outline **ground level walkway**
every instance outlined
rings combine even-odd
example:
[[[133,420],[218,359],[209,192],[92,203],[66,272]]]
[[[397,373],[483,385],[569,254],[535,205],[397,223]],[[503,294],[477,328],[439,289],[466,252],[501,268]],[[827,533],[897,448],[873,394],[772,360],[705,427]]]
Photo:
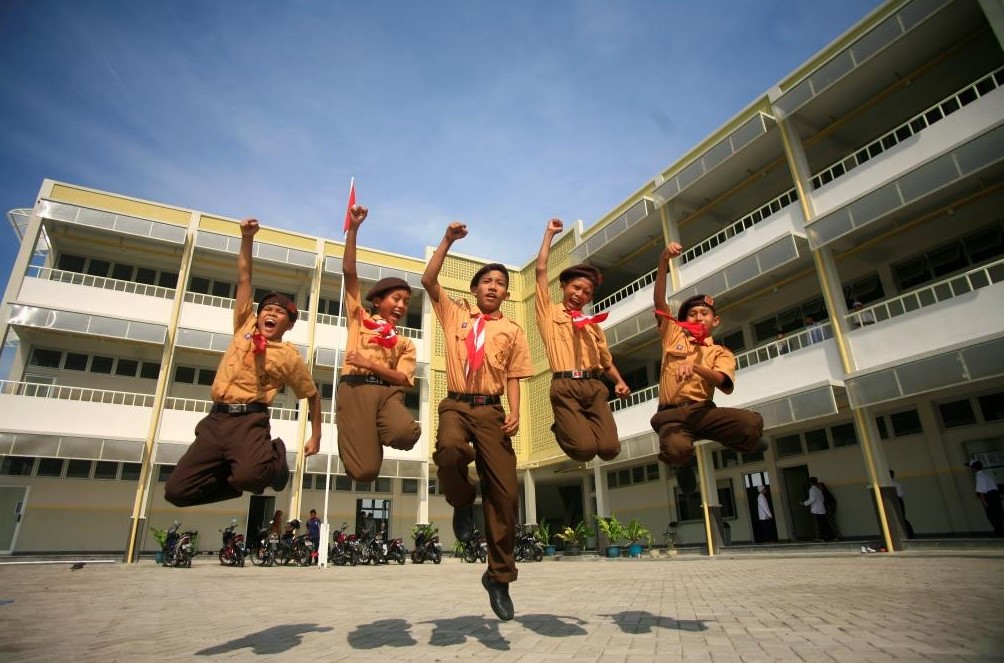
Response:
[[[511,586],[517,619],[503,624],[493,616],[479,579],[484,567],[447,559],[440,565],[314,568],[222,568],[212,557],[198,557],[192,569],[165,569],[145,560],[135,565],[90,561],[75,570],[68,564],[0,564],[0,660],[35,661],[257,660],[322,661],[396,660],[601,661],[986,661],[1003,659],[1004,549],[990,546],[871,554],[843,550],[793,555],[778,553],[711,558],[694,555],[633,560],[590,558],[521,564],[519,582]]]

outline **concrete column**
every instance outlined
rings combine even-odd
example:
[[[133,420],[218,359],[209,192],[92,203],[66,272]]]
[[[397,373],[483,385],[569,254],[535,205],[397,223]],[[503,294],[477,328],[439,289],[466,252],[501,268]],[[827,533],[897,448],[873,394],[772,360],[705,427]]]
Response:
[[[524,504],[525,518],[524,522],[528,524],[537,524],[536,496],[535,481],[531,470],[526,470],[524,474]]]
[[[968,533],[973,530],[968,521],[965,500],[970,497],[969,493],[963,494],[960,490],[960,484],[956,481],[957,473],[951,470],[961,467],[964,463],[951,457],[945,443],[944,435],[940,431],[940,425],[933,403],[929,400],[916,404],[924,432],[924,439],[932,465],[936,470],[936,479],[947,513],[951,532]],[[902,483],[901,473],[896,474]],[[905,501],[910,499],[907,495]]]
[[[704,443],[696,444],[697,476],[702,504],[705,526],[705,530],[709,557],[717,554],[724,543],[725,539],[723,522],[721,516],[721,509],[718,499],[715,479],[711,443]]]
[[[422,463],[422,475],[419,480],[418,490],[419,490],[416,514],[416,522],[425,524],[429,522],[429,463],[426,461]]]

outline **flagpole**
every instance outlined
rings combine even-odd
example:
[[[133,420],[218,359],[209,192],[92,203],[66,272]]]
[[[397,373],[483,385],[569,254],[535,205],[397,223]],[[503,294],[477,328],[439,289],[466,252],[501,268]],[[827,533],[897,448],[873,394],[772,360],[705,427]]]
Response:
[[[325,477],[324,516],[320,531],[320,549],[318,553],[318,566],[324,568],[328,566],[327,552],[330,527],[328,511],[331,488],[331,468],[333,452],[336,441],[334,432],[337,428],[336,414],[337,390],[340,368],[340,360],[344,352],[336,347],[335,356],[331,403],[332,438],[331,445],[327,458]],[[345,291],[344,264],[340,288],[338,317],[343,319]],[[350,181],[348,209],[346,213],[347,219],[354,200],[354,177]],[[344,259],[344,243],[347,238],[347,224],[343,229],[343,261]],[[347,319],[345,321],[346,335],[348,331]]]

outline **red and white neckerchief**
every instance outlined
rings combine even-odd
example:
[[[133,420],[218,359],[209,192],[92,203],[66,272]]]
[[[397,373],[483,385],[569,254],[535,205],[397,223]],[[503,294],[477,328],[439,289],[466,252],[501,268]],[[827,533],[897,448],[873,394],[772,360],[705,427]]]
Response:
[[[709,337],[707,330],[703,324],[685,321],[678,321],[671,315],[657,309],[655,310],[656,316],[661,316],[671,321],[689,333],[697,345],[702,345],[705,339]]]
[[[470,381],[471,376],[476,373],[483,363],[485,351],[484,344],[485,339],[486,317],[482,314],[475,314],[472,320],[472,328],[466,337],[467,359],[465,366],[465,378]]]
[[[607,311],[592,315],[586,315],[579,311],[572,310],[566,308],[565,312],[571,316],[573,325],[578,329],[580,329],[588,325],[601,323],[606,320],[609,314]]]
[[[251,335],[252,345],[252,350],[253,354],[261,354],[266,350],[267,344],[267,340],[264,335],[257,331],[256,331]]]
[[[398,340],[397,334],[393,324],[384,320],[375,320],[363,317],[362,324],[368,329],[376,332],[376,335],[370,338],[369,342],[380,345],[385,348],[391,348],[395,346]]]

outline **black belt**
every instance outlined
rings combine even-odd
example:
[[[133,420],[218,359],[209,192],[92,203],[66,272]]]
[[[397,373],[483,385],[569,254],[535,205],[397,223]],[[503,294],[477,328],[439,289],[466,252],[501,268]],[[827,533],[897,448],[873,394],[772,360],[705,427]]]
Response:
[[[447,396],[451,399],[476,405],[497,405],[501,403],[501,396],[495,395],[489,395],[475,394],[452,392],[448,392]]]
[[[701,405],[707,402],[680,402],[682,403],[660,404],[657,411],[661,411],[680,408],[690,406],[697,405]]]
[[[390,386],[390,383],[373,374],[369,374],[363,375],[356,374],[341,376],[340,381],[347,384],[371,384],[385,386]]]
[[[566,378],[571,379],[600,379],[603,373],[599,371],[575,370],[567,371],[553,372],[552,379]]]
[[[263,403],[254,402],[252,403],[214,403],[211,409],[211,412],[231,414],[231,415],[262,412],[268,412],[269,406]]]

